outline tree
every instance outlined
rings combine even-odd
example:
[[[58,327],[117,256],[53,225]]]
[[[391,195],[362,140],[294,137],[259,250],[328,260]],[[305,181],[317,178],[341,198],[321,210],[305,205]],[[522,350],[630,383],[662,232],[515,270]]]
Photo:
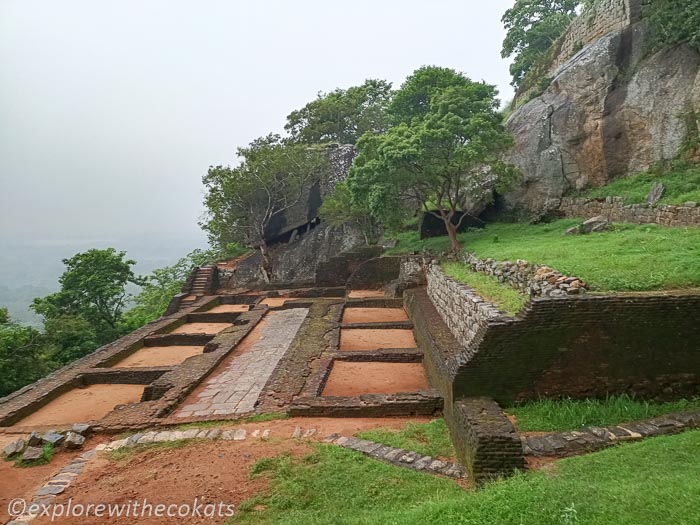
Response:
[[[389,108],[390,117],[393,124],[410,124],[415,119],[422,119],[428,113],[432,96],[452,86],[470,86],[470,81],[453,69],[435,66],[425,66],[418,69],[406,79],[399,90],[395,93]]]
[[[210,168],[203,180],[206,189],[205,204],[207,211],[206,221],[201,226],[208,232],[212,245],[223,245],[233,241],[259,250],[262,257],[262,265],[265,279],[269,280],[272,274],[272,263],[268,248],[267,230],[273,219],[301,202],[312,182],[328,171],[328,157],[322,149],[282,140],[279,135],[270,135],[252,142],[248,148],[238,148],[238,154],[242,159],[241,164],[234,168],[219,166]]]
[[[324,200],[320,209],[320,218],[333,227],[340,227],[344,225],[351,225],[361,231],[368,246],[376,241],[378,233],[378,225],[367,202],[368,201],[356,201],[352,199],[352,194],[345,182],[340,182],[335,187],[333,193]]]
[[[287,118],[285,130],[289,132],[293,141],[308,144],[314,144],[334,142],[342,144],[354,144],[365,132],[382,133],[387,129],[387,110],[392,94],[391,84],[385,81],[368,79],[362,85],[343,89],[337,89],[329,93],[319,93],[317,99],[307,104],[299,110],[293,111]]]
[[[44,346],[44,341],[41,333],[30,327],[20,325],[11,321],[6,311],[3,307],[0,311],[0,398],[34,381],[46,373],[47,368],[42,356],[42,350]]]
[[[461,220],[452,223],[458,212],[466,212],[470,201],[490,198],[494,190],[503,191],[516,180],[518,173],[515,167],[500,161],[500,154],[512,144],[512,139],[503,127],[494,86],[471,81],[465,77],[462,82],[456,82],[444,89],[434,92],[422,118],[414,117],[410,124],[403,123],[391,128],[384,136],[366,135],[358,142],[359,152],[349,174],[348,185],[356,202],[366,201],[374,214],[386,222],[405,205],[418,205],[444,222],[454,251],[462,250],[457,235]]]
[[[101,249],[93,249],[63,260],[66,270],[59,279],[61,286],[60,291],[45,297],[35,299],[31,307],[47,321],[65,316],[79,316],[89,323],[96,332],[99,343],[112,342],[119,334],[118,323],[131,296],[126,289],[127,283],[142,285],[142,280],[133,273],[132,266],[136,264],[133,260],[125,259],[126,252],[117,252],[114,248]]]
[[[648,5],[647,12],[652,35],[650,49],[655,50],[671,47],[684,43],[700,51],[700,0],[656,0]]]
[[[576,15],[577,8],[582,4],[581,0],[516,0],[514,6],[506,11],[502,19],[504,25],[507,32],[503,45],[501,54],[503,58],[514,56],[514,61],[510,68],[510,72],[513,78],[512,85],[517,88],[527,73],[540,57],[544,55],[568,27]]]
[[[47,342],[45,353],[53,368],[63,366],[92,352],[100,346],[100,340],[94,326],[84,318],[78,315],[62,315],[54,318],[47,319],[44,324],[45,328],[45,338]]]

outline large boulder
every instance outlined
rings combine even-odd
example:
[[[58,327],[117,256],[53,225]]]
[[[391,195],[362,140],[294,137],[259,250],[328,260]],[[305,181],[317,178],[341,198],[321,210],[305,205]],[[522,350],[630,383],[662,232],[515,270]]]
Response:
[[[507,127],[514,137],[515,145],[506,157],[523,171],[523,183],[505,197],[507,206],[537,214],[558,206],[559,199],[568,191],[606,184],[613,179],[650,168],[658,163],[668,161],[677,156],[688,135],[689,115],[693,109],[700,110],[700,54],[686,46],[680,46],[645,57],[648,31],[643,21],[609,33],[580,51],[557,70],[549,87],[540,95],[525,104],[508,119]]]

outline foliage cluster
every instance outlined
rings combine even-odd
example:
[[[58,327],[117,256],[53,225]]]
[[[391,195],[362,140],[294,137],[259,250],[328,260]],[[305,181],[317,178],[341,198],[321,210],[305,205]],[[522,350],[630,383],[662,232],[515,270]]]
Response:
[[[700,0],[655,0],[648,5],[648,16],[652,34],[652,41],[649,49],[653,51],[682,44],[686,44],[700,51]]]

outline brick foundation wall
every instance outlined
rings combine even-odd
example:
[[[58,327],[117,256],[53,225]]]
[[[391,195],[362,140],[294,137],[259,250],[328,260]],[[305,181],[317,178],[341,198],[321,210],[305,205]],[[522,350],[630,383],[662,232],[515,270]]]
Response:
[[[677,398],[697,395],[700,390],[700,293],[676,292],[593,295],[547,298],[533,298],[517,318],[502,315],[474,299],[475,293],[434,271],[430,271],[427,291],[441,319],[460,346],[453,355],[430,356],[431,347],[422,345],[432,336],[420,333],[435,329],[413,318],[418,340],[426,354],[427,369],[441,367],[436,373],[441,375],[445,399],[478,396],[492,397],[502,404],[541,397],[596,397],[624,393],[650,398]]]
[[[348,280],[348,289],[369,289],[380,288],[392,281],[396,280],[399,276],[402,258],[394,256],[372,258],[361,264],[360,264]]]
[[[647,204],[633,204],[625,205],[622,199],[617,197],[595,198],[562,198],[559,210],[565,217],[576,218],[590,218],[596,216],[603,216],[614,222],[622,222],[638,224],[657,224],[665,226],[682,227],[700,227],[700,206],[695,203],[689,203],[683,206],[663,205],[651,206]]]
[[[467,468],[470,478],[479,483],[512,474],[514,470],[525,468],[525,463],[521,440],[513,425],[496,402],[488,398],[481,397],[457,400],[450,409],[452,414],[446,418],[460,462]]]

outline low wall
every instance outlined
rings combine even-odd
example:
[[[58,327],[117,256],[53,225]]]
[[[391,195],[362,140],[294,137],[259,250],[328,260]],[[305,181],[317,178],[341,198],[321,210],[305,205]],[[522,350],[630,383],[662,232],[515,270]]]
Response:
[[[682,227],[700,227],[700,206],[696,203],[690,203],[681,206],[665,205],[661,204],[653,206],[646,204],[631,204],[625,205],[622,198],[617,197],[608,197],[604,198],[563,198],[558,209],[565,217],[574,218],[590,218],[596,216],[605,216],[609,221],[639,224],[658,224],[663,226]]]
[[[503,404],[541,397],[600,397],[612,394],[627,393],[643,397],[674,398],[698,395],[700,383],[700,294],[691,292],[644,293],[533,298],[517,318],[504,315],[465,286],[453,282],[434,264],[429,270],[427,290],[409,290],[406,294],[425,294],[461,348],[450,355],[426,356],[426,361],[433,362],[432,368],[440,368],[441,383],[451,390],[444,399],[488,395]],[[412,315],[419,342],[431,339],[418,332],[435,330],[430,323],[422,324]],[[427,354],[431,349],[422,345]]]
[[[383,287],[398,278],[400,271],[402,258],[397,256],[387,256],[370,259],[360,264],[348,280],[347,285],[349,289],[378,289]]]

